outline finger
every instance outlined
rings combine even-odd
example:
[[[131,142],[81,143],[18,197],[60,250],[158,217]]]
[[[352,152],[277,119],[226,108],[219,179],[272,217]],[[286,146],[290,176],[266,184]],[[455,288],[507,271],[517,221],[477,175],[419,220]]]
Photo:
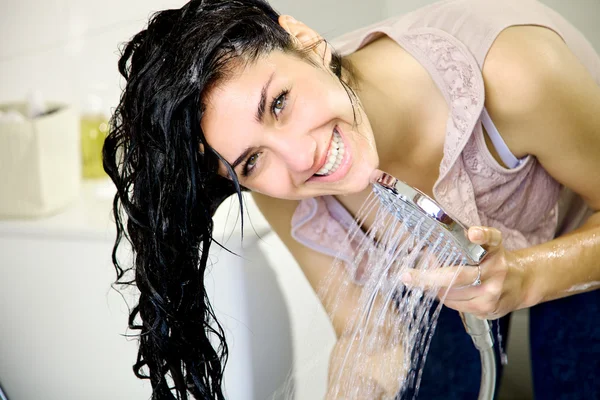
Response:
[[[460,266],[458,267],[445,267],[436,269],[424,270],[417,270],[411,269],[403,272],[400,278],[401,282],[408,286],[427,288],[435,288],[455,286],[468,286],[474,282],[479,275],[478,267]]]
[[[442,304],[447,307],[463,313],[468,313],[480,319],[489,319],[487,314],[482,314],[480,310],[480,306],[474,301],[457,301],[447,300]]]
[[[475,226],[468,229],[468,237],[471,242],[481,245],[485,247],[489,250],[491,250],[501,245],[502,241],[502,233],[497,229],[489,227],[479,226]]]
[[[485,295],[485,291],[486,289],[482,286],[470,286],[462,289],[446,288],[440,289],[438,293],[438,298],[443,301],[470,301],[475,299],[480,298]]]

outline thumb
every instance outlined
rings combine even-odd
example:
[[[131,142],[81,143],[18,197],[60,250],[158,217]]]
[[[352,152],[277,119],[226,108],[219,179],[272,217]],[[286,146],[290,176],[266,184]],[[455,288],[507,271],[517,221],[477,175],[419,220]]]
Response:
[[[502,242],[502,233],[498,229],[489,227],[479,226],[469,227],[468,233],[468,237],[471,242],[480,245],[490,252],[495,250],[501,246]]]

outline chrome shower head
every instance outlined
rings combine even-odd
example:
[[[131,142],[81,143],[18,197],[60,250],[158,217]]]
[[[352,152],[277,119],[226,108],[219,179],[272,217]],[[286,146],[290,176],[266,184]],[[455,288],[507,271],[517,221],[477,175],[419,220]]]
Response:
[[[433,243],[441,239],[453,246],[452,250],[462,255],[462,259],[457,260],[470,265],[478,265],[483,259],[487,253],[484,248],[469,241],[466,235],[466,227],[448,215],[435,201],[425,194],[402,181],[382,171],[378,171],[372,178],[373,190],[387,210],[406,224],[411,228],[415,227],[421,220],[425,229],[432,232],[428,239],[429,243]]]
[[[371,179],[373,189],[380,201],[393,216],[408,225],[408,229],[413,229],[420,221],[427,232],[431,231],[428,242],[433,243],[441,241],[451,246],[452,250],[463,257],[458,257],[458,262],[477,266],[483,260],[487,253],[484,248],[469,241],[466,235],[466,227],[451,217],[432,199],[420,191],[382,171],[377,171]],[[475,347],[479,350],[481,359],[481,385],[478,400],[488,400],[492,398],[495,392],[496,372],[495,357],[493,347],[493,339],[489,323],[467,313],[460,313],[466,330],[473,340]]]

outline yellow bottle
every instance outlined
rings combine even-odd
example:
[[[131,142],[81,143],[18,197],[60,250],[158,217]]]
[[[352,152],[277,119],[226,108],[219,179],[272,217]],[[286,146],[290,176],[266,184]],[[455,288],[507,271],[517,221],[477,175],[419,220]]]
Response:
[[[84,179],[94,179],[107,177],[102,165],[102,149],[104,141],[108,133],[108,119],[103,112],[100,98],[96,96],[88,96],[87,103],[82,113],[80,126],[81,132],[82,160],[82,170]]]

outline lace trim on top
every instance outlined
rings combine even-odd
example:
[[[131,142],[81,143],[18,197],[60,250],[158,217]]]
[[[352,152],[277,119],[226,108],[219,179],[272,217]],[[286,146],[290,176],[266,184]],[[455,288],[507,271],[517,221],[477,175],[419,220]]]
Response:
[[[351,277],[356,283],[363,284],[367,277],[364,274],[368,256],[358,265],[355,265],[355,254],[359,244],[366,236],[360,229],[348,244],[348,234],[357,224],[353,217],[334,196],[323,196],[321,197],[302,200],[298,206],[293,216],[291,234],[294,239],[308,247],[327,255],[337,258],[344,263]]]
[[[491,155],[483,138],[481,119],[484,106],[484,87],[482,74],[475,59],[462,43],[446,33],[432,28],[424,28],[409,34],[400,35],[395,39],[423,63],[446,98],[450,109],[446,130],[446,138],[439,176],[433,190],[436,199],[448,213],[468,226],[485,225],[496,227],[503,232],[505,247],[510,248],[520,248],[540,243],[552,239],[557,223],[557,203],[561,186],[541,166],[534,157],[526,156],[517,168],[507,169],[499,165]],[[527,205],[535,202],[536,208]]]

